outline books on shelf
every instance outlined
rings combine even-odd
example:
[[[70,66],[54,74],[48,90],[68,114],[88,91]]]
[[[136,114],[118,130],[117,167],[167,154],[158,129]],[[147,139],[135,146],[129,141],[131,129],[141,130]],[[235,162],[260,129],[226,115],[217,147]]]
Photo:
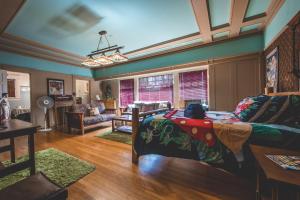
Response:
[[[278,155],[266,155],[267,159],[268,158],[278,165],[285,169],[296,170],[300,170],[300,156],[296,156]]]

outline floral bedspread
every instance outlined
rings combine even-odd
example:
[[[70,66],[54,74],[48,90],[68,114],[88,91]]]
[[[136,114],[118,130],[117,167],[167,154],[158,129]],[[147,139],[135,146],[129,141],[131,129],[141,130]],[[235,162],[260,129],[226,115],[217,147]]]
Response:
[[[249,141],[259,144],[261,142],[276,146],[289,144],[292,139],[295,144],[300,144],[300,129],[281,125],[273,125],[257,123],[248,123],[242,122],[231,113],[221,112],[207,112],[205,120],[184,118],[182,112],[178,111],[174,111],[166,114],[162,114],[148,117],[141,123],[139,129],[140,133],[138,138],[134,145],[139,155],[152,154],[157,154],[166,156],[193,159],[211,163],[223,163],[225,154],[229,152],[238,153],[242,150],[243,144]],[[298,143],[294,141],[297,137]]]

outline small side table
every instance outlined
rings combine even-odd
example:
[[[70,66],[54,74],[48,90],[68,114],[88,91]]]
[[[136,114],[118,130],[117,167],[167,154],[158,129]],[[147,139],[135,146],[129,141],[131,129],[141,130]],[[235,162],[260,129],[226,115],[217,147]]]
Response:
[[[294,188],[297,193],[296,199],[300,200],[300,171],[288,170],[282,168],[272,161],[265,156],[266,154],[281,155],[287,155],[300,156],[300,152],[274,148],[267,147],[254,145],[250,145],[250,148],[256,160],[257,168],[257,176],[256,195],[256,199],[259,200],[261,199],[260,184],[260,177],[263,173],[268,181],[271,183],[272,189],[272,200],[278,200],[279,196],[278,191],[279,193],[280,185],[284,184]]]
[[[128,122],[132,122],[132,115],[124,115],[120,116],[117,116],[113,118],[112,119],[112,131],[116,131],[116,130],[129,133],[132,133],[132,128],[131,130],[127,128],[129,127],[126,126],[126,123]],[[123,125],[124,126],[116,127],[115,122],[115,121],[120,121]],[[126,127],[125,126],[127,127],[123,129],[122,128],[122,127]],[[124,131],[124,130],[128,130],[129,131]]]

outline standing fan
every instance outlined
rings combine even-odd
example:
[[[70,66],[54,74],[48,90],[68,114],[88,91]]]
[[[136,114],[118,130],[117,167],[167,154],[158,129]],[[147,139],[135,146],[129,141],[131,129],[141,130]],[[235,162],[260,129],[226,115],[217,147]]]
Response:
[[[51,97],[47,96],[42,96],[37,99],[37,104],[39,108],[43,109],[44,113],[44,128],[42,128],[38,131],[43,132],[48,132],[52,130],[51,128],[47,128],[47,110],[53,107],[54,103],[53,99]]]

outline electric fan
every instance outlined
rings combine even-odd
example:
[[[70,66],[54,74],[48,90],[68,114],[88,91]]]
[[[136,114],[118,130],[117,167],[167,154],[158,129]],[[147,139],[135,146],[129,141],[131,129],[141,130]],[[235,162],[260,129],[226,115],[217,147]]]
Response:
[[[50,128],[47,128],[47,110],[53,107],[54,103],[53,99],[51,97],[47,96],[42,96],[37,99],[37,104],[39,108],[43,109],[44,113],[44,128],[42,128],[38,131],[43,132],[49,132],[53,129]]]

